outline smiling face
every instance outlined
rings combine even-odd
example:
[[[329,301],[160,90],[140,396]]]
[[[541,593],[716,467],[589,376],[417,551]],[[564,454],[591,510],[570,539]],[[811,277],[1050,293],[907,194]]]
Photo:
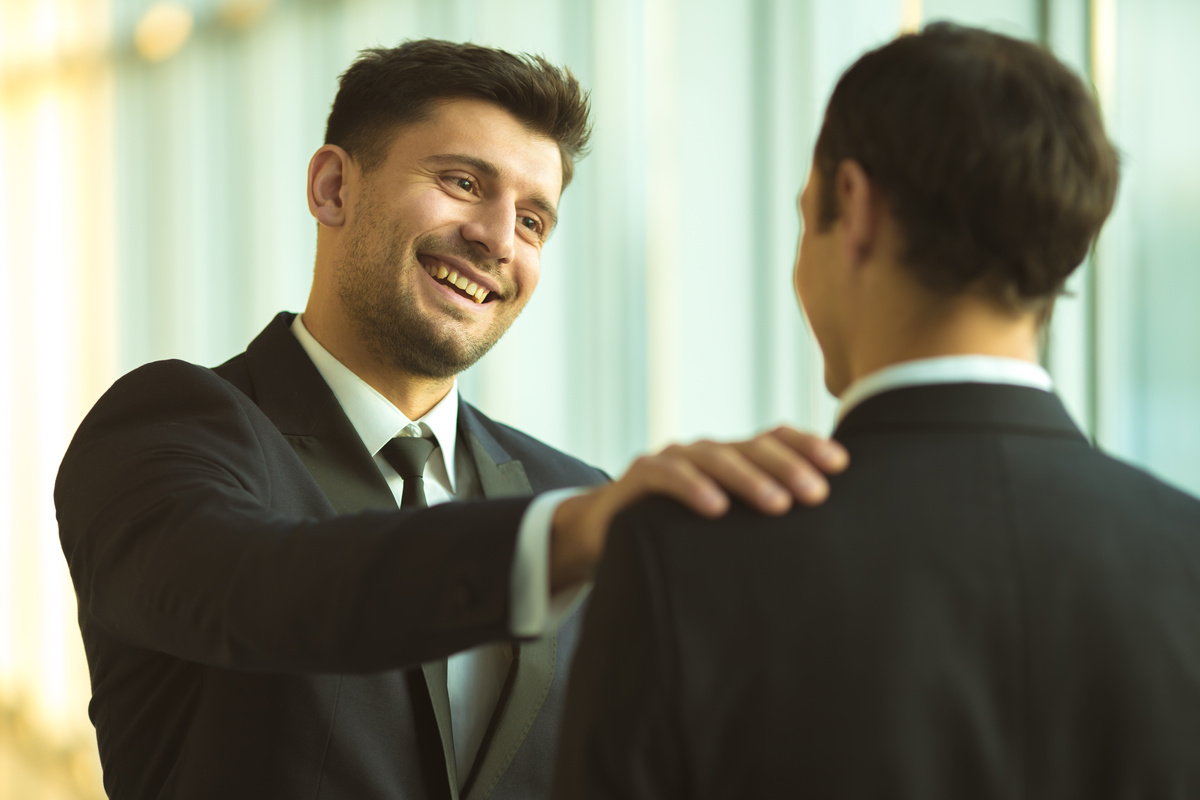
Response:
[[[438,103],[425,120],[402,128],[392,141],[385,163],[362,176],[359,190],[347,202],[346,229],[335,266],[339,312],[374,359],[409,374],[432,378],[449,378],[470,366],[490,349],[520,313],[538,284],[541,249],[554,225],[562,181],[561,155],[554,140],[533,132],[502,108],[480,100],[462,99]]]

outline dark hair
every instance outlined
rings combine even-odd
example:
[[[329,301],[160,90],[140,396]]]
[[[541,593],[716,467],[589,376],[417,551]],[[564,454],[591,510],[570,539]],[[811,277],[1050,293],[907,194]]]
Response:
[[[863,56],[841,77],[831,97],[815,150],[815,168],[820,174],[818,224],[826,230],[839,216],[834,173],[845,158],[855,160],[883,192],[904,236],[903,263],[931,290],[954,294],[975,286],[1016,308],[1037,306],[1057,295],[1072,271],[1081,263],[1113,206],[1118,180],[1118,155],[1106,135],[1098,105],[1083,82],[1044,48],[1003,35],[937,22],[917,34],[903,36]]]
[[[474,44],[427,39],[406,42],[397,47],[366,49],[342,75],[327,125],[324,143],[342,146],[367,172],[384,163],[390,142],[401,125],[423,120],[438,100],[473,97],[492,102],[507,110],[531,130],[556,140],[562,157],[563,189],[571,181],[575,161],[585,155],[590,132],[589,97],[568,69],[555,67],[540,55],[518,55]]]

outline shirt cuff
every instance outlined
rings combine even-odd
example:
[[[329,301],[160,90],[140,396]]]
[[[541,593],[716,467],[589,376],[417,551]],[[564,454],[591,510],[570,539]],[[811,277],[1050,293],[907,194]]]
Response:
[[[585,492],[589,489],[576,487],[556,490],[538,495],[528,507],[520,523],[510,582],[510,629],[515,637],[538,637],[556,629],[558,625],[574,608],[586,593],[589,583],[582,583],[563,589],[551,596],[549,588],[549,554],[550,534],[554,515],[561,502]]]

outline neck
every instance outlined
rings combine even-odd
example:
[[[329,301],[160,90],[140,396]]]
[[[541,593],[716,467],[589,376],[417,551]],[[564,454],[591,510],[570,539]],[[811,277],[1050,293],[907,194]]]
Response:
[[[859,318],[875,320],[874,324],[864,325],[850,359],[851,382],[880,369],[907,361],[957,355],[979,355],[1012,358],[1037,363],[1039,322],[1037,314],[1012,312],[985,298],[973,295],[962,295],[947,299],[930,297],[921,291],[923,302],[904,302],[902,297],[889,308],[872,310]]]
[[[321,314],[310,309],[304,312],[302,320],[310,335],[337,360],[387,399],[410,420],[420,419],[448,394],[454,383],[454,377],[438,378],[416,375],[388,365],[380,356],[369,351],[354,333],[332,324]]]

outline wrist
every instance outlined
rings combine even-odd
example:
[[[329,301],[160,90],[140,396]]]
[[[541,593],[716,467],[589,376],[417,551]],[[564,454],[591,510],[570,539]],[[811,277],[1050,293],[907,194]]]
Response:
[[[550,532],[550,551],[549,568],[550,588],[552,593],[562,589],[591,579],[603,549],[602,534],[607,527],[598,497],[601,489],[564,500],[555,511]]]

